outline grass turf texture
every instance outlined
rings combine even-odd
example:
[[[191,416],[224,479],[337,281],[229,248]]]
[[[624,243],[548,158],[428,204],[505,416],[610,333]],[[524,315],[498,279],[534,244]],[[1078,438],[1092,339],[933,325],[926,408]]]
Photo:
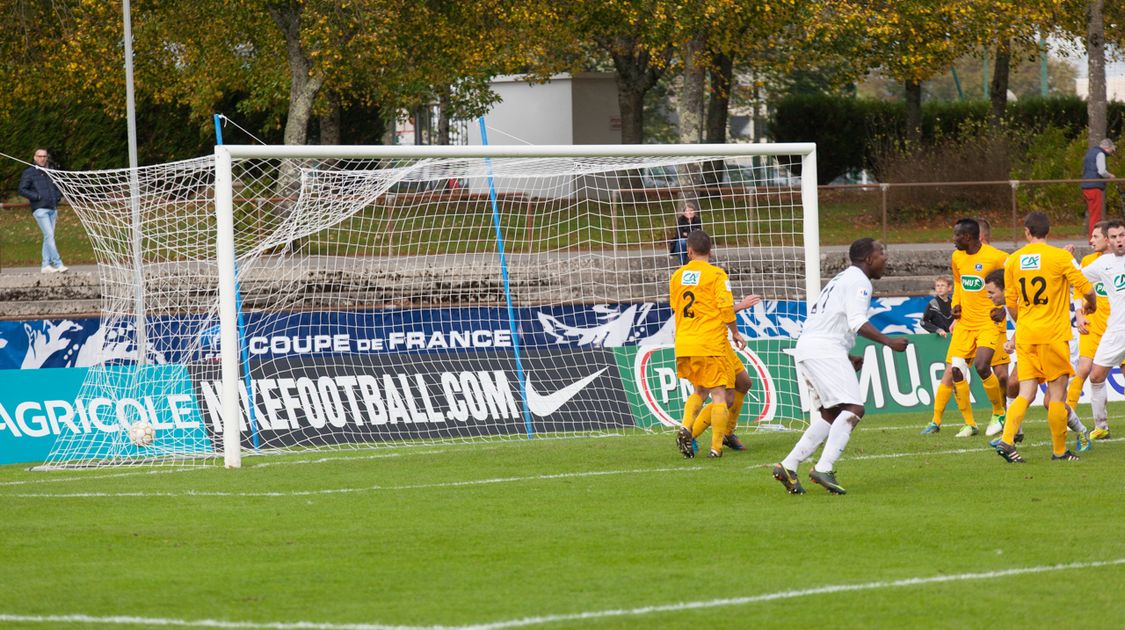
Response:
[[[248,458],[242,471],[135,469],[32,473],[16,467],[0,467],[0,583],[0,620],[5,615],[118,615],[189,620],[458,625],[746,597],[827,586],[980,573],[1072,563],[1120,562],[1105,566],[832,593],[705,607],[555,621],[533,627],[715,627],[847,625],[951,627],[1053,623],[1079,627],[1108,627],[1119,622],[1125,582],[1125,504],[1119,496],[1125,480],[1121,442],[1100,442],[1079,462],[1051,462],[1045,415],[1037,406],[1026,424],[1025,465],[1007,464],[988,447],[985,436],[956,440],[953,422],[937,436],[919,436],[929,414],[871,415],[860,425],[837,468],[848,496],[833,496],[807,481],[809,463],[799,472],[809,494],[790,497],[770,476],[769,465],[783,458],[799,434],[741,432],[749,451],[684,461],[674,448],[672,432],[611,437]],[[152,496],[18,496],[141,492]],[[45,627],[54,623],[17,622],[15,626]]]

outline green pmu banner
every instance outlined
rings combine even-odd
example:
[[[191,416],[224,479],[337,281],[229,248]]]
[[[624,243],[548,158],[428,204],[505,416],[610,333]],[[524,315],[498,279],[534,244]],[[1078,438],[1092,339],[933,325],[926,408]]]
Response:
[[[861,338],[852,353],[864,356],[864,363],[858,375],[868,413],[918,412],[932,409],[934,389],[941,378],[948,341],[935,335],[906,335],[911,342],[904,353],[896,353],[886,347]],[[797,382],[792,352],[796,340],[788,339],[749,340],[746,350],[739,354],[753,382],[739,418],[739,427],[749,427],[756,423],[790,426],[793,420],[803,421],[808,417],[801,404],[803,385]],[[674,352],[671,346],[628,346],[615,349],[615,355],[637,424],[641,427],[678,426],[682,419],[684,404],[693,387],[676,376]],[[975,406],[987,406],[987,399],[976,375],[970,374],[971,390]],[[957,413],[951,402],[949,413]]]

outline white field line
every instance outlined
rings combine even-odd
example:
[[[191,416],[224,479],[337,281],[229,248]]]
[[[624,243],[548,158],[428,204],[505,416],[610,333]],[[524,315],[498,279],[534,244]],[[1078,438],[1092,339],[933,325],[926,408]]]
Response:
[[[345,450],[329,456],[322,456],[311,459],[283,459],[297,455],[280,453],[269,455],[278,458],[270,461],[255,462],[251,461],[245,468],[252,470],[266,467],[375,460],[415,455],[425,455],[442,454],[466,448],[481,449],[498,449],[523,444],[522,440],[488,445],[468,444],[435,449],[407,449],[391,452],[380,452],[373,454],[348,454]],[[164,468],[148,470],[134,470],[110,473],[92,474],[80,472],[72,476],[57,476],[59,472],[36,473],[37,478],[6,481],[0,481],[0,487],[74,482],[78,481],[206,471],[221,471],[222,467],[216,465],[175,468]],[[873,426],[865,430],[895,431],[900,430],[917,430],[917,426],[912,424],[901,426]],[[670,432],[664,432],[638,437],[649,437],[660,438],[666,437]],[[1029,420],[1023,424],[1045,424],[1046,420]],[[743,433],[744,441],[750,440],[757,432]],[[910,454],[885,455],[889,458],[910,456]],[[959,451],[947,454],[958,454]]]
[[[0,497],[13,498],[107,498],[144,497],[161,498],[195,497],[279,498],[317,496],[469,487],[500,484],[603,477],[607,476],[699,472],[707,470],[709,465],[608,470],[505,477],[419,484],[389,485],[377,485],[309,490],[254,492],[202,491],[159,492],[139,491],[130,492],[10,493],[0,492]],[[845,457],[844,461],[862,461],[947,455],[959,455],[991,452],[991,448],[979,446],[938,451],[921,451],[886,453]],[[746,469],[769,468],[778,460],[747,465]],[[1039,447],[1049,445],[1049,441],[1027,443],[1022,446]],[[1125,437],[1098,441],[1099,444],[1122,441]]]
[[[655,614],[738,606],[821,595],[912,587],[943,583],[998,579],[1015,576],[1119,566],[1125,564],[1125,557],[1111,560],[1024,567],[982,572],[907,578],[860,583],[831,585],[730,598],[683,602],[630,608],[547,615],[462,626],[404,626],[364,623],[341,624],[305,621],[283,622],[262,622],[135,617],[131,616],[53,615],[36,615],[0,614],[0,622],[11,623],[122,625],[248,629],[259,628],[278,630],[498,630],[570,622],[578,622],[614,618],[640,617]]]

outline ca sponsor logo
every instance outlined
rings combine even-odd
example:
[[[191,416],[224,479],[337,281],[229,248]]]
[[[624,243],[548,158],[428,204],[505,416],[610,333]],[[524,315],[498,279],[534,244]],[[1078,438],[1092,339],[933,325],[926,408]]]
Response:
[[[644,346],[638,350],[634,362],[634,375],[644,406],[663,424],[670,427],[678,427],[681,423],[684,403],[693,391],[692,384],[676,376],[674,346]],[[754,422],[767,422],[773,420],[777,412],[778,402],[778,392],[772,376],[764,361],[749,348],[735,351],[750,375],[752,383],[744,404],[742,417]]]
[[[686,270],[682,272],[681,283],[684,286],[696,286],[699,284],[702,272]]]
[[[984,286],[984,279],[979,276],[971,275],[962,275],[961,278],[962,290],[970,292],[979,292],[983,290]]]
[[[1020,270],[1036,270],[1040,269],[1040,254],[1024,254],[1026,255],[1021,255],[1019,260]]]
[[[1113,282],[1115,291],[1122,291],[1125,287],[1125,274],[1118,274],[1113,277]]]

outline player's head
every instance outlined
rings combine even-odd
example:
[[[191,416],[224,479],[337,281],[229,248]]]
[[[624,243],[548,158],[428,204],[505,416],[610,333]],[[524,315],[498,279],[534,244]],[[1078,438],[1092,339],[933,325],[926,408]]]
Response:
[[[991,270],[985,277],[985,286],[988,296],[995,305],[1003,305],[1005,301],[1004,291],[1005,285],[1004,268]]]
[[[1108,227],[1109,221],[1102,220],[1094,224],[1089,239],[1089,243],[1094,252],[1101,253],[1105,252],[1109,248],[1108,233]]]
[[[978,218],[975,220],[979,223],[980,235],[979,237],[981,242],[986,244],[991,242],[991,224],[989,220],[984,218]]]
[[[712,238],[702,230],[696,230],[691,232],[686,240],[687,249],[689,258],[693,259],[698,258],[706,259],[710,256],[712,248]]]
[[[870,279],[878,279],[882,277],[885,268],[886,258],[883,244],[872,238],[866,237],[854,241],[849,248],[849,259],[853,265],[861,268]]]
[[[1049,219],[1046,214],[1039,212],[1031,212],[1025,218],[1025,235],[1029,238],[1044,239],[1048,235],[1050,228],[1050,224]]]
[[[952,288],[952,280],[947,276],[938,276],[934,281],[934,289],[936,294],[944,297],[944,296],[948,295]]]
[[[953,231],[953,242],[957,250],[964,251],[980,243],[980,226],[976,219],[968,218],[962,218],[955,223]]]
[[[1118,256],[1125,255],[1125,222],[1118,220],[1106,221],[1106,239],[1108,244],[1108,248],[1112,249],[1113,253]]]

